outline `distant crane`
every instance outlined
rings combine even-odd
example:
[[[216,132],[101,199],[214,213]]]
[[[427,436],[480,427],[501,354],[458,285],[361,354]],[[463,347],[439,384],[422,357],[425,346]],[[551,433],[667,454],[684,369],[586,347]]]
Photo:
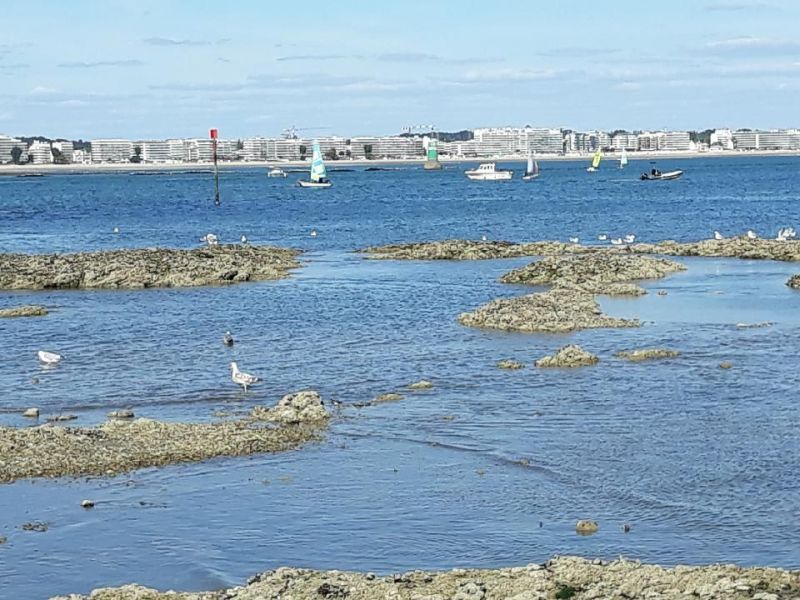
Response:
[[[298,128],[293,125],[282,130],[282,134],[284,139],[299,139],[298,132],[301,131],[328,130],[331,128],[327,126],[309,127]]]

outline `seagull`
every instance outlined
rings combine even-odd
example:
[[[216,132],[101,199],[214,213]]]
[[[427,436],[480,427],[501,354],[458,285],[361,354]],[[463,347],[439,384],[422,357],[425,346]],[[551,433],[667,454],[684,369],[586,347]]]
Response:
[[[629,234],[624,237],[624,239],[625,243],[630,244],[634,242],[636,238],[637,237],[633,234]]]
[[[579,238],[577,237],[570,237],[569,240],[570,243],[574,244],[578,244],[579,242]]]
[[[717,240],[723,240],[724,238],[724,236],[718,231],[714,231],[714,239]]]
[[[218,237],[212,233],[208,233],[199,240],[202,242],[206,242],[208,246],[215,246],[219,244]]]
[[[481,237],[481,241],[487,241],[487,237],[488,236],[484,235]]]
[[[56,353],[41,350],[36,353],[39,361],[46,365],[53,365],[58,363],[62,360],[62,356]]]
[[[785,228],[781,228],[778,233],[776,240],[781,241],[787,241],[796,237],[796,233],[794,229],[790,227]]]
[[[746,237],[749,239],[753,240],[758,238],[758,235],[752,230],[748,230],[746,233]]]
[[[621,245],[623,244],[623,240],[620,238],[616,238],[611,240],[611,244],[614,245]]]
[[[601,234],[596,238],[600,241],[606,241],[608,238],[609,237],[605,234]]]
[[[248,243],[248,239],[245,234],[241,235],[240,241],[242,244],[246,244]]]
[[[316,237],[317,236],[317,232],[314,228],[310,233],[311,238],[312,237]]]
[[[234,345],[234,339],[230,331],[226,331],[223,336],[223,344],[230,347]]]
[[[261,379],[255,376],[242,372],[239,370],[236,362],[230,362],[231,378],[233,382],[243,387],[244,391],[246,392],[248,387],[261,381]]]
[[[121,232],[120,231],[119,227],[115,226],[113,229],[113,233],[117,234]]]

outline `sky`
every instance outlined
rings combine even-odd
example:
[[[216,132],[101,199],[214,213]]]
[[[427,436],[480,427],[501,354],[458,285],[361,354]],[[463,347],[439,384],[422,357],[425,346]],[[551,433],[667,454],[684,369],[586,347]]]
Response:
[[[291,125],[307,136],[393,134],[415,125],[431,125],[446,131],[492,126],[525,126],[612,130],[800,127],[800,0],[548,1],[365,0],[284,2],[199,0],[38,0],[4,3],[0,17],[0,133],[83,139],[114,137],[145,139],[206,136],[210,127],[218,127],[222,138],[275,136]]]

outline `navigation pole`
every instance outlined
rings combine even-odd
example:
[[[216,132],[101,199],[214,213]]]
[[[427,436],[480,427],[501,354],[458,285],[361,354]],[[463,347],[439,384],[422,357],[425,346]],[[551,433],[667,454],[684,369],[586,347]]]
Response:
[[[219,178],[218,165],[218,158],[217,147],[218,131],[215,127],[210,130],[210,136],[212,143],[212,149],[214,168],[215,196],[214,204],[220,206]]]

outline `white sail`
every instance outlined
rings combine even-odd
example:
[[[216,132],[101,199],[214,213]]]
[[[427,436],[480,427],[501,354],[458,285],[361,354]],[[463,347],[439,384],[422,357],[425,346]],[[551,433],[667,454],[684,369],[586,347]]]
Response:
[[[310,178],[311,182],[318,182],[326,178],[326,169],[324,164],[320,147],[318,141],[313,141],[313,151]]]
[[[627,153],[625,148],[623,148],[619,163],[620,168],[624,168],[628,163]]]

